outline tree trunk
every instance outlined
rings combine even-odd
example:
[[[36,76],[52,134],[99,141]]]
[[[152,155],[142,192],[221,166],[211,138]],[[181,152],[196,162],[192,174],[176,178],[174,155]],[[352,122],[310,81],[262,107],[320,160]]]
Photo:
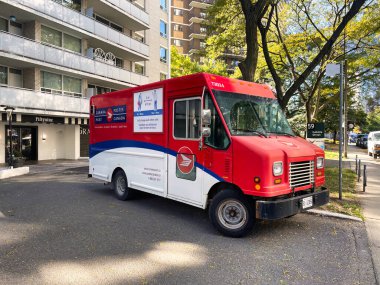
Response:
[[[250,17],[246,17],[246,35],[247,51],[247,55],[245,59],[238,64],[242,74],[243,80],[253,82],[254,80],[256,70],[257,66],[259,47],[258,42],[258,27],[253,16],[251,14]]]
[[[335,129],[333,137],[333,142],[335,146],[336,143],[337,131]]]

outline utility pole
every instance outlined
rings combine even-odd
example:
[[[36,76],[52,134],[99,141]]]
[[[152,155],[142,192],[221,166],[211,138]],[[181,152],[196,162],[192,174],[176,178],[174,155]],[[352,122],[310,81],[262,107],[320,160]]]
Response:
[[[346,55],[346,26],[344,29],[343,39],[343,43],[344,63],[344,80],[343,91],[344,99],[343,97],[344,115],[343,123],[344,135],[343,139],[344,145],[344,158],[347,158],[348,146],[348,102],[347,89],[348,75],[347,71],[348,71]],[[345,11],[345,15],[347,12],[347,0],[345,0]]]

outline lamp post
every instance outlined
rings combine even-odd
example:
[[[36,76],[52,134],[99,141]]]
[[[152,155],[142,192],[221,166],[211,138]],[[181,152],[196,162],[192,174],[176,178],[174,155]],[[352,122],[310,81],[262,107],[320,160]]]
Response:
[[[5,106],[4,110],[6,111],[8,119],[9,126],[10,140],[10,144],[9,159],[8,163],[9,163],[10,168],[13,168],[13,150],[12,129],[12,114],[15,109],[14,107],[9,106]]]

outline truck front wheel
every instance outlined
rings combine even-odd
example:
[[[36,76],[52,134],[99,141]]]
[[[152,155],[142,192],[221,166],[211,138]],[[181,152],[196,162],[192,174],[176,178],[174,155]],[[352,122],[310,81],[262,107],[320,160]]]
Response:
[[[209,217],[214,227],[221,233],[226,236],[233,237],[242,237],[251,231],[255,222],[254,206],[253,201],[251,201],[241,193],[230,189],[227,189],[217,193],[211,202],[209,210]]]
[[[112,181],[112,185],[116,195],[117,199],[125,201],[126,200],[130,199],[133,195],[133,190],[128,187],[128,184],[127,179],[125,174],[123,170],[118,170],[113,176]]]

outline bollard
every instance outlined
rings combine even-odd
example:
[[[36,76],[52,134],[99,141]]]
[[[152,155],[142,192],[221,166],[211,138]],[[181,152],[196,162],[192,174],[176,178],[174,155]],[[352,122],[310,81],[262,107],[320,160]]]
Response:
[[[356,155],[355,163],[356,161],[355,166],[355,173],[358,174],[358,155]]]
[[[361,173],[361,160],[359,159],[358,167],[358,171],[357,176],[358,174],[358,181],[357,179],[358,183],[360,181]]]
[[[368,165],[363,165],[363,191],[364,193],[367,185],[367,171],[366,166]]]

